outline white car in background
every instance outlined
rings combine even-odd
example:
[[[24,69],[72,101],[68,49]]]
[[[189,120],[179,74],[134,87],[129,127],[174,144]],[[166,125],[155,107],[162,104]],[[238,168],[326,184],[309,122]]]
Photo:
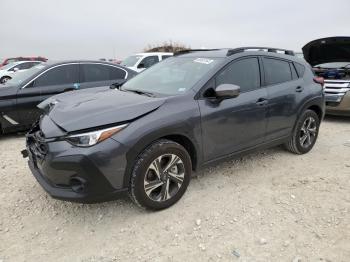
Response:
[[[4,84],[5,83],[10,79],[13,77],[11,76],[17,72],[19,72],[24,71],[38,64],[43,63],[40,61],[18,61],[20,62],[16,62],[10,63],[0,68],[0,84]]]
[[[120,63],[122,65],[137,72],[140,72],[149,67],[163,60],[172,56],[173,56],[173,53],[161,52],[151,52],[147,53],[139,53],[128,57]]]

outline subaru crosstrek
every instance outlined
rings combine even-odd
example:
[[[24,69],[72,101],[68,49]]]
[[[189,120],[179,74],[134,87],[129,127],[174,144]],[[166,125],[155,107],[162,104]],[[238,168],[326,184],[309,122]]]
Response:
[[[113,199],[127,191],[134,202],[143,207],[156,210],[169,207],[181,198],[189,183],[192,171],[221,159],[249,152],[256,149],[284,144],[289,151],[298,154],[304,154],[311,150],[316,141],[325,108],[322,79],[315,78],[310,66],[304,61],[294,56],[292,51],[260,48],[222,49],[184,52],[157,64],[143,72],[121,86],[108,89],[88,89],[52,97],[39,105],[46,113],[27,135],[27,149],[21,153],[29,156],[29,167],[40,184],[53,198],[88,203]]]

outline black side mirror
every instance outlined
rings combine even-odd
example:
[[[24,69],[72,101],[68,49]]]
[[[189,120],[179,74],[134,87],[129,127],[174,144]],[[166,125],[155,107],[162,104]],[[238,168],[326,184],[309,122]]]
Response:
[[[220,99],[228,99],[237,97],[240,93],[240,86],[239,86],[232,84],[221,84],[216,88],[215,93],[216,97]]]
[[[137,68],[142,69],[146,68],[145,65],[146,64],[140,63]]]

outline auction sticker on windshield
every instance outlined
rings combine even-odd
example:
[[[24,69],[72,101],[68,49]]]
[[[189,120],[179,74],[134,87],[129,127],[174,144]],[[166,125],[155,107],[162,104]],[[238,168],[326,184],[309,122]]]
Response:
[[[205,64],[210,64],[215,60],[203,58],[198,58],[193,61],[195,62]]]

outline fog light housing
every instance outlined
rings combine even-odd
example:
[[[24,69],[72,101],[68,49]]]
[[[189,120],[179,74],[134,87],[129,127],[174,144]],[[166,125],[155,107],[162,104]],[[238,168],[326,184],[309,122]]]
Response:
[[[72,190],[77,193],[82,193],[86,192],[87,188],[87,181],[85,179],[78,177],[74,177],[70,179],[70,183],[69,184]]]

